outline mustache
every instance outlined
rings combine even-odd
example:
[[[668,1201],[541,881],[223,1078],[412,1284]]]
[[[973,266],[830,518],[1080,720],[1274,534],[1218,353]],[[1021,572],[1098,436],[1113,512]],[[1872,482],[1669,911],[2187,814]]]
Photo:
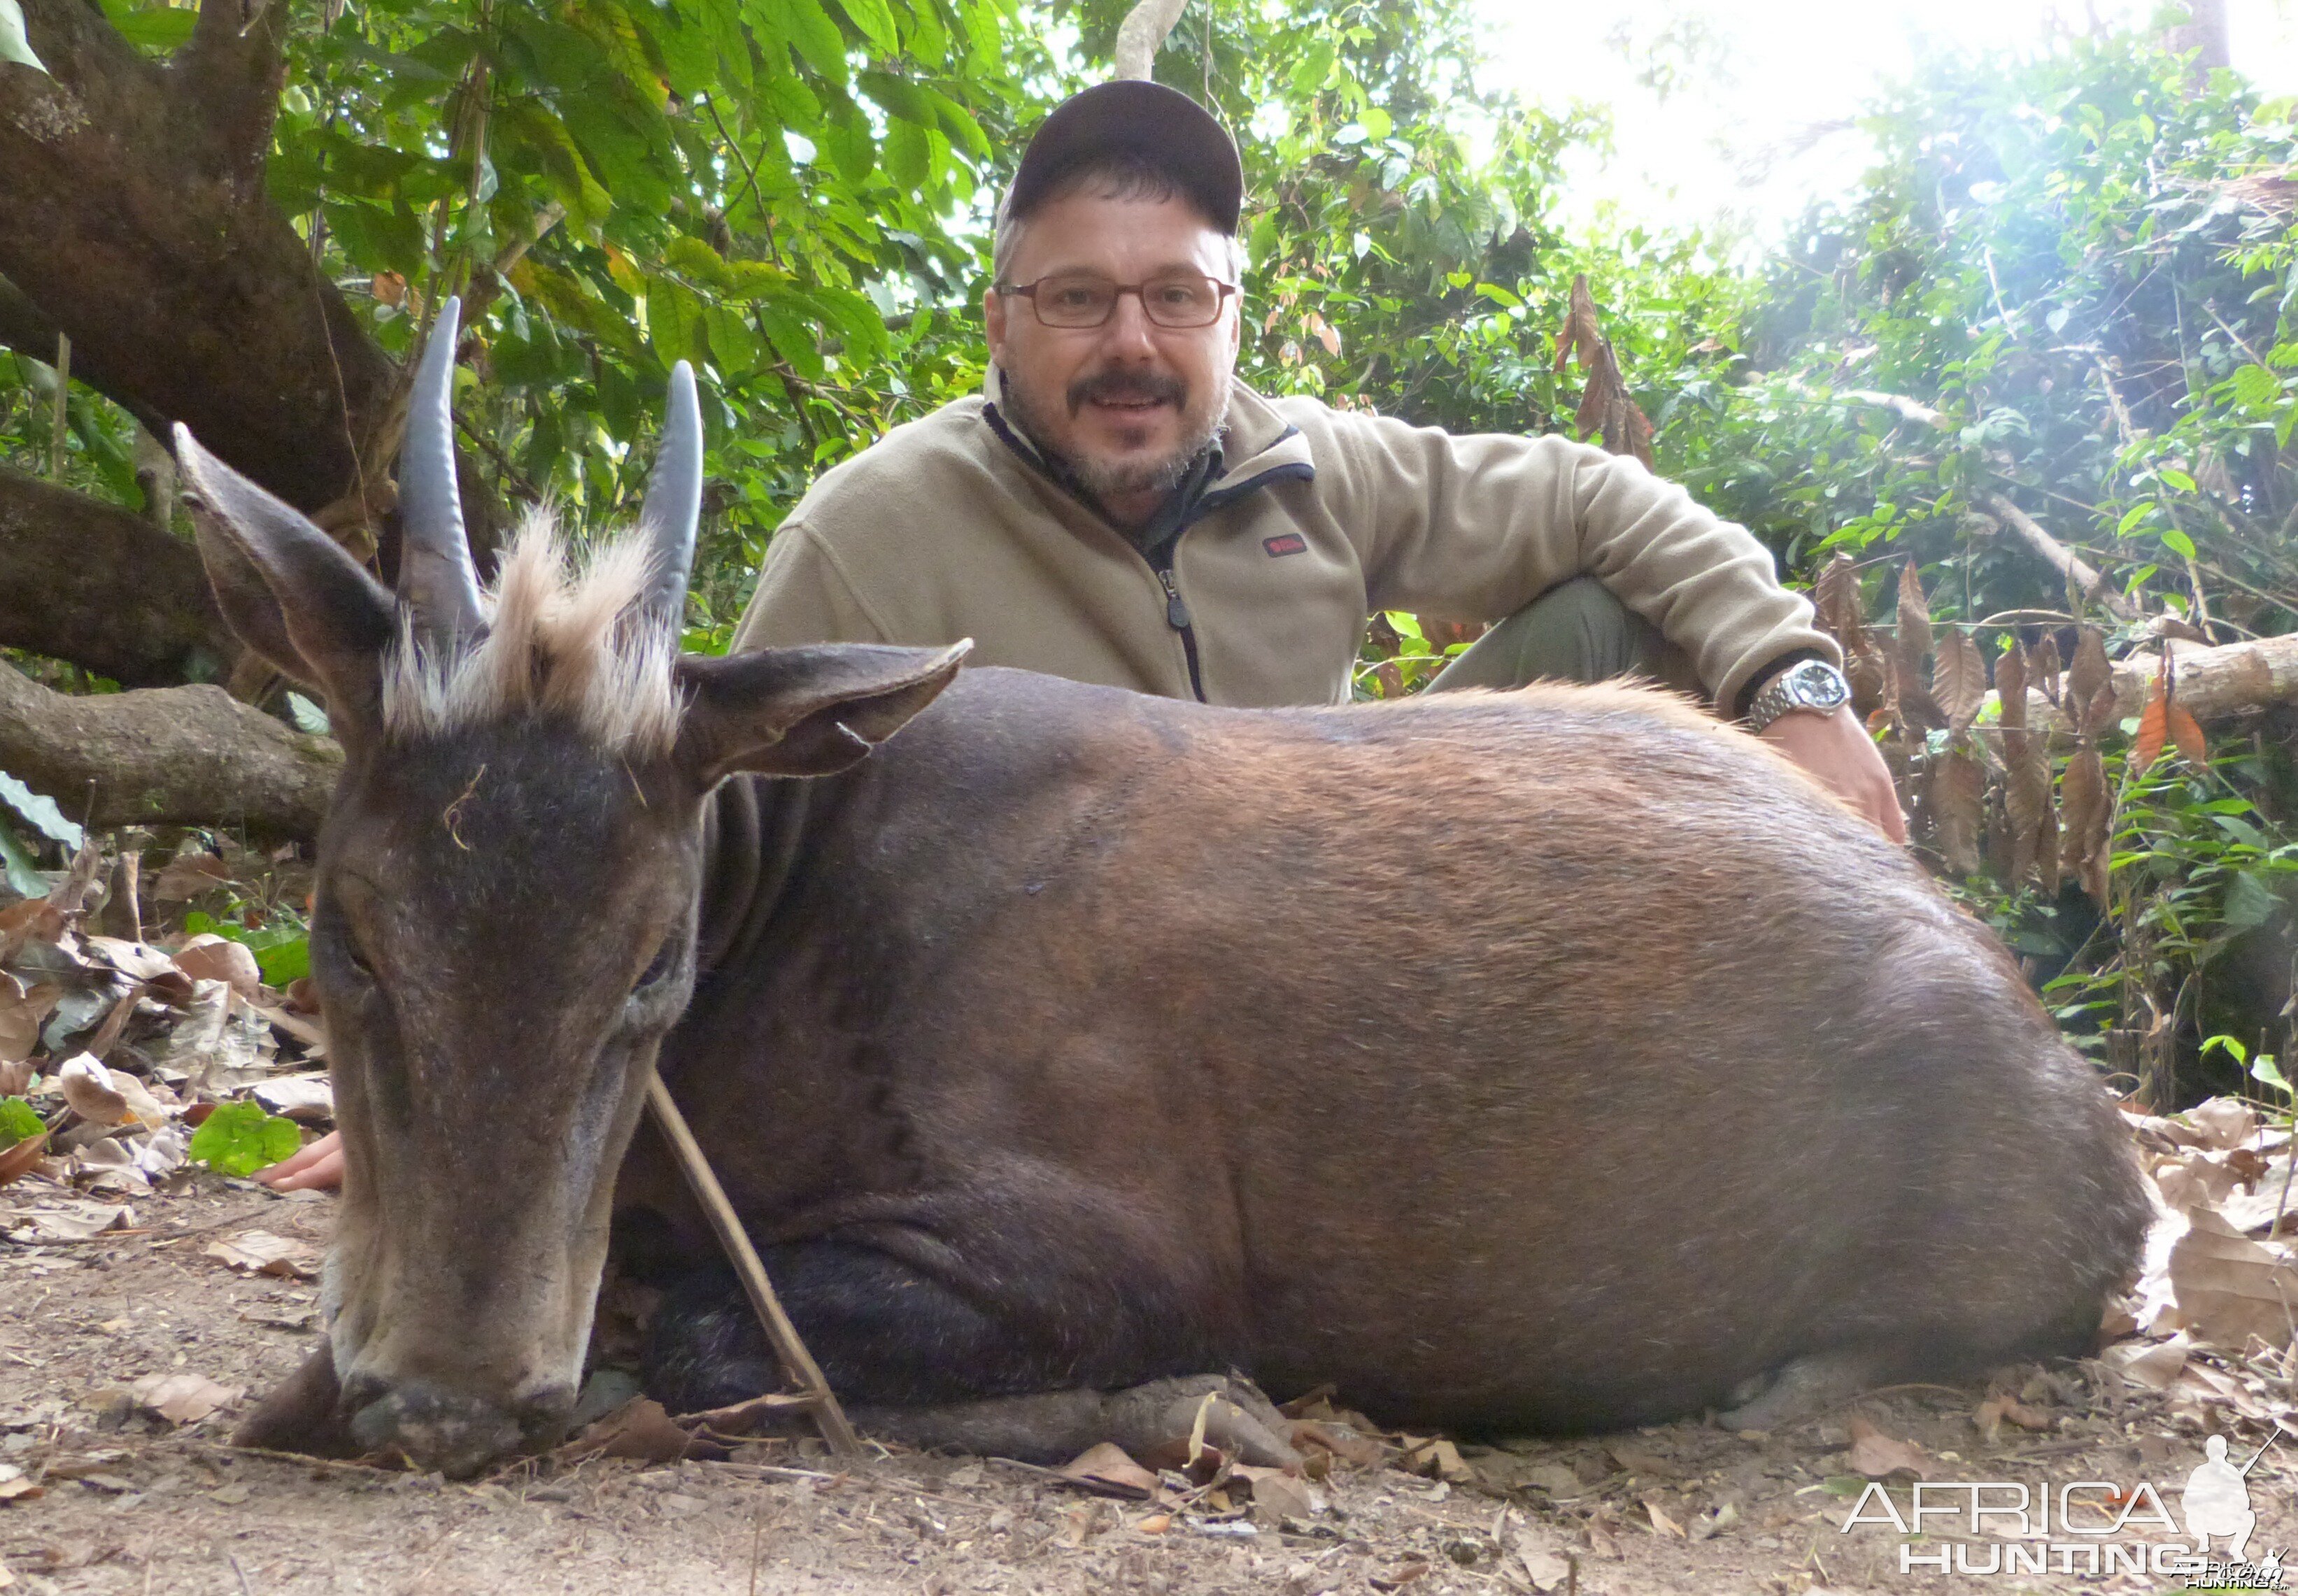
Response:
[[[1087,402],[1168,402],[1180,409],[1186,409],[1187,385],[1178,377],[1162,374],[1109,370],[1081,377],[1071,383],[1065,394],[1070,414],[1074,418]]]

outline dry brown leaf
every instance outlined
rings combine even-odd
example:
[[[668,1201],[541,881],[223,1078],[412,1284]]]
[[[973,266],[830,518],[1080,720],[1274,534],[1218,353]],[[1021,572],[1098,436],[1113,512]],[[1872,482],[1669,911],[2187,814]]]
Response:
[[[1947,718],[1949,731],[1959,737],[1968,731],[1984,703],[1988,689],[1986,665],[1977,646],[1968,633],[1959,628],[1951,628],[1937,640],[1932,692]]]
[[[2112,723],[2113,699],[2111,665],[2105,653],[2104,635],[2096,627],[2081,627],[2075,656],[2066,673],[2064,687],[2065,707],[2079,733],[2094,738]]]
[[[29,1173],[45,1154],[48,1143],[47,1132],[43,1131],[22,1140],[0,1152],[0,1187],[4,1187]]]
[[[91,1054],[83,1053],[65,1061],[57,1072],[64,1100],[83,1118],[98,1126],[116,1126],[133,1121],[155,1129],[169,1122],[171,1114],[140,1080],[124,1071],[110,1071]]]
[[[1814,586],[1814,603],[1820,623],[1832,635],[1849,656],[1864,635],[1864,604],[1856,565],[1849,554],[1839,550],[1820,571]]]
[[[235,1404],[244,1393],[244,1387],[225,1385],[189,1372],[148,1376],[130,1386],[130,1394],[140,1406],[171,1423],[180,1425],[198,1422],[219,1410]]]
[[[2150,1390],[2166,1390],[2175,1382],[2186,1363],[2188,1344],[2180,1336],[2164,1342],[2125,1341],[2106,1348],[2101,1356],[2102,1361],[2120,1371],[2133,1385]]]
[[[326,1075],[303,1077],[286,1077],[261,1082],[253,1087],[252,1095],[269,1112],[302,1122],[320,1122],[334,1118],[334,1100],[331,1082]]]
[[[1535,1592],[1545,1593],[1564,1589],[1572,1574],[1571,1563],[1563,1547],[1541,1526],[1526,1526],[1515,1528],[1510,1538],[1512,1547]]]
[[[2190,1145],[2221,1150],[2239,1148],[2259,1134],[2260,1121],[2256,1110],[2238,1098],[2218,1096],[2181,1112],[2171,1123],[2192,1129],[2181,1139]]]
[[[1686,1533],[1682,1524],[1666,1511],[1659,1498],[1649,1496],[1642,1499],[1642,1504],[1649,1517],[1651,1528],[1658,1534],[1678,1539],[1686,1539]]]
[[[214,1241],[204,1249],[204,1256],[215,1258],[239,1270],[285,1278],[316,1279],[320,1261],[317,1250],[307,1244],[256,1228]]]
[[[1237,1472],[1250,1476],[1254,1517],[1267,1524],[1278,1525],[1286,1519],[1308,1519],[1322,1510],[1323,1503],[1312,1485],[1279,1469],[1248,1469],[1241,1467]]]
[[[569,1460],[601,1456],[663,1463],[690,1458],[723,1459],[726,1449],[692,1435],[672,1420],[658,1402],[638,1397],[602,1417],[563,1446],[557,1455]]]
[[[1313,1447],[1327,1451],[1358,1467],[1366,1468],[1379,1464],[1386,1451],[1379,1442],[1337,1423],[1317,1420],[1299,1420],[1293,1424],[1290,1438],[1297,1451]]]
[[[215,855],[194,850],[180,851],[155,876],[151,895],[156,902],[186,902],[206,891],[228,883],[232,880],[228,868]]]
[[[1889,1436],[1864,1417],[1856,1416],[1849,1421],[1848,1429],[1852,1443],[1847,1460],[1849,1471],[1872,1479],[1882,1479],[1897,1474],[1906,1474],[1919,1479],[1928,1477],[1933,1468],[1931,1458],[1919,1445]]]
[[[2188,1228],[2171,1247],[2168,1272],[2178,1306],[2190,1331],[2200,1338],[2238,1351],[2255,1336],[2278,1347],[2288,1344],[2298,1324],[2298,1274],[2279,1253],[2246,1238],[2213,1210],[2205,1207],[2187,1211]]]
[[[2062,862],[2064,872],[2078,878],[2095,902],[2104,908],[2108,902],[2108,869],[2111,837],[2111,796],[2100,755],[2095,747],[2083,747],[2070,757],[2061,788]]]
[[[17,1063],[27,1060],[38,1046],[41,1028],[61,996],[61,988],[49,982],[28,988],[5,972],[0,972],[0,1063]]]
[[[1141,1501],[1154,1495],[1159,1487],[1158,1476],[1137,1462],[1121,1448],[1105,1441],[1095,1444],[1057,1471],[1062,1478],[1099,1493]]]
[[[2056,829],[2048,757],[2042,735],[2021,730],[2006,730],[2004,735],[2005,781],[2005,812],[2013,849],[2009,883],[2015,888],[2036,877],[2038,864],[2049,856],[2055,879]]]
[[[174,964],[185,975],[194,980],[210,980],[224,981],[242,996],[252,1000],[259,996],[262,984],[260,972],[253,953],[243,944],[214,934],[205,934],[190,939],[174,955]]]
[[[2000,725],[2007,731],[2025,729],[2029,724],[2027,699],[2029,683],[2027,657],[2013,639],[2012,646],[1996,656],[1993,666]]]
[[[1985,811],[1985,781],[1983,766],[1960,748],[1952,748],[1934,769],[1929,797],[1929,806],[1940,853],[1948,871],[1963,876],[1976,873],[1980,868],[1979,840]]]
[[[1583,369],[1591,367],[1602,343],[1598,315],[1584,274],[1577,274],[1569,291],[1566,319],[1558,330],[1553,368],[1559,373],[1576,353]]]
[[[1932,653],[1933,641],[1927,598],[1922,587],[1915,562],[1910,559],[1901,569],[1896,621],[1895,654],[1899,669],[1899,682],[1902,691],[1921,680],[1921,663]]]
[[[2055,636],[2046,632],[2028,651],[2027,675],[2033,684],[2038,686],[2051,703],[2058,704],[2062,697],[2062,660]]]

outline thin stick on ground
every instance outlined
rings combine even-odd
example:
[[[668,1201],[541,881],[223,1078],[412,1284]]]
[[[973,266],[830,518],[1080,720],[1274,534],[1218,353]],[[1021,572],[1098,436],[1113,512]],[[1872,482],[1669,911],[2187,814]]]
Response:
[[[864,1455],[860,1442],[822,1373],[779,1303],[761,1261],[668,1089],[657,1076],[649,1081],[648,1101],[690,1187],[704,1207],[786,1372],[809,1399],[809,1413],[833,1452],[847,1461],[859,1461]]]

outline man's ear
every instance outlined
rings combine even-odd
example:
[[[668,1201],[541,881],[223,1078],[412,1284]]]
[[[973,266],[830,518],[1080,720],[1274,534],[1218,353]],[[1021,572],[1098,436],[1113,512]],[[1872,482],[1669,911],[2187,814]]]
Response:
[[[244,643],[277,670],[321,695],[339,732],[376,723],[379,714],[381,658],[395,633],[395,606],[388,592],[310,520],[208,453],[180,424],[175,429],[178,466],[189,494],[203,561],[226,620]]]
[[[925,707],[953,680],[972,643],[968,640],[941,650],[868,645],[819,645],[767,649],[722,657],[682,656],[676,666],[686,705],[674,756],[702,791],[737,771],[793,776],[832,773],[855,764]]]

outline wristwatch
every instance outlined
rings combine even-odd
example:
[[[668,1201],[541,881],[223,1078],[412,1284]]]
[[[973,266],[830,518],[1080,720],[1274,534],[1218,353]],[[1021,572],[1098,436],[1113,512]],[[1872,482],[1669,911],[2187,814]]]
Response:
[[[1820,659],[1804,659],[1777,673],[1749,702],[1746,718],[1752,730],[1760,732],[1783,715],[1796,710],[1828,715],[1848,703],[1851,695],[1848,682],[1841,671]]]

